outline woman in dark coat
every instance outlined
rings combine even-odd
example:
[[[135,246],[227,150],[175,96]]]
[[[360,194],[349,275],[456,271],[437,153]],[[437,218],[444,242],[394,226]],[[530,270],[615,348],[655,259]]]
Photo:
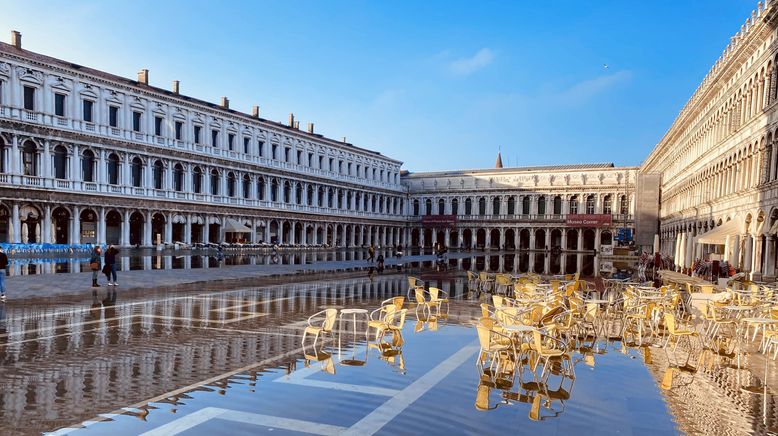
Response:
[[[108,285],[111,286],[111,285],[116,286],[118,285],[117,279],[116,268],[116,255],[120,252],[117,248],[110,244],[105,253],[105,266],[103,270],[109,282]]]
[[[92,287],[99,287],[98,280],[98,273],[101,269],[101,257],[102,251],[100,246],[95,246],[92,251],[90,257],[89,264],[90,262],[90,268],[92,272]]]

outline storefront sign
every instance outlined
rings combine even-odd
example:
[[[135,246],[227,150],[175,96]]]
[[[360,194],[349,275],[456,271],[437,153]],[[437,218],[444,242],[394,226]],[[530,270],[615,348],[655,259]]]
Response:
[[[454,228],[456,225],[456,215],[426,215],[422,217],[422,226],[429,228],[446,228],[444,227]]]
[[[604,227],[608,227],[612,225],[612,215],[608,214],[568,214],[566,217],[566,227],[587,227],[591,228]]]

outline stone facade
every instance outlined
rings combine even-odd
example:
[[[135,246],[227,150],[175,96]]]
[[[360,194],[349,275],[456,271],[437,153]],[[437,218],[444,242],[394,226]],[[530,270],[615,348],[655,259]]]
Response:
[[[689,269],[696,259],[704,258],[713,252],[756,277],[764,275],[774,277],[776,268],[776,223],[778,219],[778,171],[776,167],[778,120],[776,65],[778,58],[778,5],[772,1],[759,5],[731,41],[669,129],[644,162],[640,172],[661,175],[660,234],[661,252],[674,258],[679,268]],[[721,244],[700,244],[699,239],[706,233],[734,219],[734,223],[722,229]]]

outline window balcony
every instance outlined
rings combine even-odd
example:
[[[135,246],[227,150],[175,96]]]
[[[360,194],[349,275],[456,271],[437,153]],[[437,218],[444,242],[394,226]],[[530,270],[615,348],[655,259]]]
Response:
[[[26,121],[39,122],[40,117],[38,116],[41,115],[32,111],[24,110],[22,112],[23,116],[21,117]]]
[[[89,132],[95,132],[96,130],[95,124],[93,123],[88,122],[84,122],[84,129]]]
[[[62,117],[55,117],[56,123],[57,126],[62,127],[69,127],[70,123],[69,124],[69,119]]]
[[[71,181],[67,180],[63,180],[57,179],[55,181],[55,187],[58,189],[71,189]]]

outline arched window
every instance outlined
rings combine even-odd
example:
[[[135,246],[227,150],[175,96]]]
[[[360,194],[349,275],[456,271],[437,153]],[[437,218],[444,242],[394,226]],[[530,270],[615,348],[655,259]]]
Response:
[[[323,205],[324,199],[324,188],[319,186],[318,191],[317,206],[320,207],[324,206]]]
[[[278,181],[274,178],[271,183],[271,201],[273,202],[277,202],[278,200]]]
[[[420,214],[420,209],[419,211],[420,206],[418,198],[413,201],[413,215],[415,216],[419,216]]]
[[[603,200],[603,213],[606,214],[612,214],[612,200],[611,195],[606,195]]]
[[[515,202],[515,197],[511,195],[508,199],[507,212],[508,215],[513,215],[516,213]]]
[[[115,153],[111,153],[108,157],[107,167],[108,179],[108,183],[114,185],[119,185],[119,171],[120,173],[119,157]]]
[[[546,200],[544,196],[540,196],[538,200],[538,215],[542,216],[546,214]]]
[[[334,197],[334,192],[332,188],[329,188],[327,191],[327,206],[328,208],[332,208],[333,207]]]
[[[192,191],[197,194],[200,194],[202,191],[202,181],[203,173],[202,169],[198,166],[193,168],[192,175]]]
[[[586,201],[586,213],[589,214],[594,214],[595,212],[595,199],[594,195],[589,195],[587,196]]]
[[[163,184],[164,168],[163,164],[161,160],[155,160],[153,169],[154,189],[163,189]]]
[[[522,199],[522,214],[525,215],[529,215],[530,213],[530,197],[525,195]]]
[[[63,145],[59,145],[54,148],[53,164],[54,168],[54,177],[58,179],[66,179],[67,177],[66,171],[67,165],[67,150]]]
[[[141,187],[142,185],[143,165],[141,159],[138,157],[133,157],[131,165],[131,178],[132,178],[131,182],[133,187]]]
[[[577,196],[572,196],[569,201],[569,206],[570,214],[578,214],[578,200]]]
[[[314,189],[312,185],[309,185],[307,189],[306,196],[306,204],[312,206],[314,203]]]
[[[299,204],[298,205],[302,204],[303,192],[302,185],[298,183],[295,186],[295,204]]]
[[[452,200],[452,214],[454,215],[458,215],[458,198],[457,200],[456,198]]]
[[[0,138],[0,173],[6,173],[7,171],[6,155],[5,152],[6,147],[5,143],[2,138],[1,136]],[[1,209],[0,209],[1,212],[3,210]]]
[[[628,198],[625,196],[621,196],[620,205],[620,214],[624,215],[629,213],[628,212]]]
[[[173,181],[173,189],[179,192],[183,191],[184,181],[184,170],[183,166],[179,163],[174,166]]]
[[[465,202],[465,215],[472,215],[472,200],[471,198],[467,198]]]
[[[445,203],[444,199],[439,199],[438,204],[438,215],[444,215],[445,213]]]
[[[561,215],[562,213],[562,200],[561,196],[555,196],[554,198],[553,209],[553,213],[556,215]]]
[[[220,176],[218,170],[216,169],[212,169],[211,171],[210,182],[210,187],[211,195],[219,195]]]
[[[265,181],[263,177],[259,177],[257,183],[257,198],[262,201],[265,200]]]
[[[82,181],[86,182],[94,182],[94,176],[95,158],[94,153],[90,150],[85,150],[82,155],[81,164]]]
[[[38,166],[37,155],[38,153],[37,146],[32,140],[27,140],[21,150],[22,156],[22,165],[23,175],[30,176],[38,176]]]
[[[287,181],[285,181],[283,187],[283,202],[287,204],[291,202],[291,184]]]
[[[236,178],[234,173],[233,172],[229,172],[227,176],[227,195],[230,197],[235,197],[236,192],[235,190],[235,186]]]
[[[479,215],[485,215],[486,211],[486,199],[483,197],[482,196],[479,200]]]
[[[247,199],[250,198],[251,190],[251,180],[248,174],[244,174],[242,184],[243,198]]]
[[[495,197],[493,200],[493,215],[500,215],[501,210],[500,212],[501,198],[499,197]]]

